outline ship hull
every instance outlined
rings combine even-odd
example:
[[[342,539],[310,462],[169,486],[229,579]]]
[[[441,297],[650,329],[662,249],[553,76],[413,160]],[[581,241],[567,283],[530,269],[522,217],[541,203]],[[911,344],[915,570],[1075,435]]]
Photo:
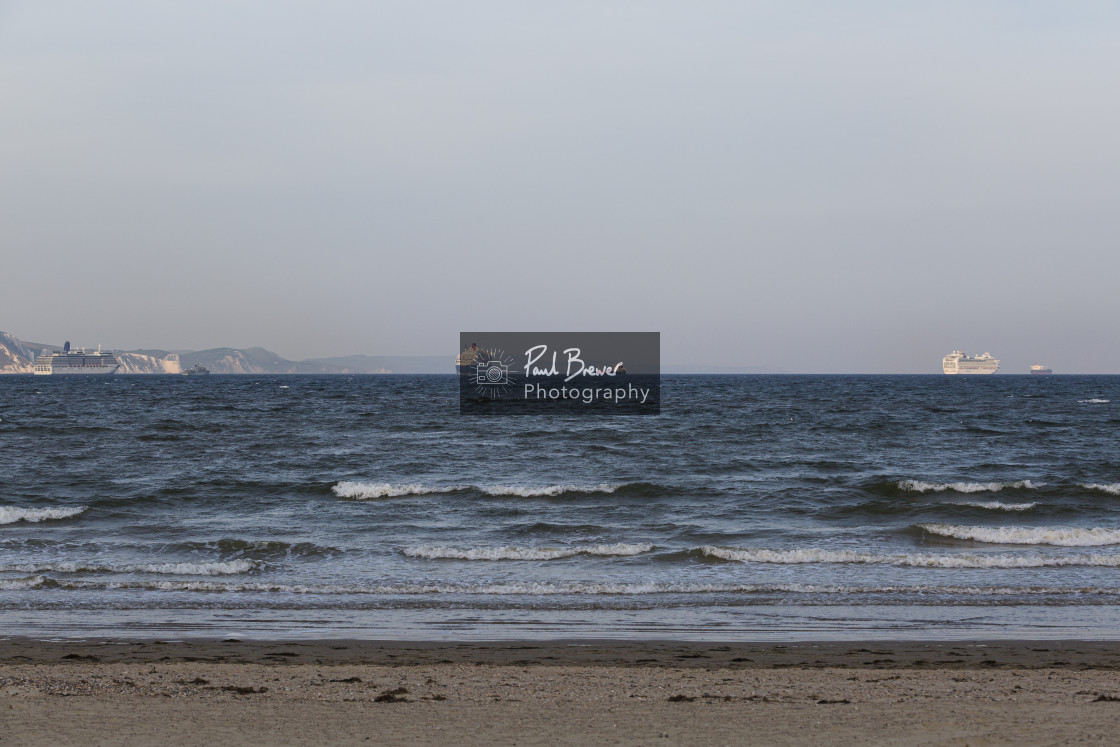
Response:
[[[35,370],[35,375],[103,375],[114,374],[119,369],[119,365],[114,366],[85,366],[63,367],[52,367],[47,370]]]
[[[116,372],[120,366],[88,366],[80,368],[76,367],[72,368],[55,368],[51,371],[36,371],[35,376],[102,376]]]
[[[998,365],[986,364],[971,365],[965,364],[960,364],[955,367],[945,366],[944,373],[950,375],[986,375],[995,374],[999,369]]]

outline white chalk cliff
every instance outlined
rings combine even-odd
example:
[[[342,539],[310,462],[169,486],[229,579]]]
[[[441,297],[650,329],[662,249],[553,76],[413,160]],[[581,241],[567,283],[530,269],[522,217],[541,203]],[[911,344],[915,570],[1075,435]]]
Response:
[[[33,355],[16,337],[4,332],[0,332],[0,374],[10,374],[33,373]]]
[[[137,353],[115,353],[120,365],[117,374],[180,374],[182,370],[178,354],[170,353],[164,357],[160,357]]]

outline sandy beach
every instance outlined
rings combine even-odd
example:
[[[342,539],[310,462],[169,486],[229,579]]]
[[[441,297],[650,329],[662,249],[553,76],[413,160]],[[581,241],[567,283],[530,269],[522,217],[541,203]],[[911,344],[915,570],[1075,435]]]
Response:
[[[193,743],[514,744],[710,745],[733,744],[1033,744],[1112,743],[1120,729],[1120,645],[1111,642],[847,643],[750,644],[593,642],[397,643],[346,641],[43,641],[12,639],[0,642],[0,741],[3,745]]]

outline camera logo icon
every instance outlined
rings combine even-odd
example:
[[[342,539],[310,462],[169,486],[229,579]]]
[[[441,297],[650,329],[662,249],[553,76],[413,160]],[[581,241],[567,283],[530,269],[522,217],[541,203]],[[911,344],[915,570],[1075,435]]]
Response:
[[[456,360],[456,369],[459,374],[460,390],[462,396],[487,401],[506,399],[512,397],[516,384],[519,379],[517,365],[514,358],[497,348],[485,348],[473,343],[469,348],[465,348]]]
[[[478,362],[476,366],[476,384],[484,386],[505,386],[509,384],[509,366],[499,359],[491,359]]]

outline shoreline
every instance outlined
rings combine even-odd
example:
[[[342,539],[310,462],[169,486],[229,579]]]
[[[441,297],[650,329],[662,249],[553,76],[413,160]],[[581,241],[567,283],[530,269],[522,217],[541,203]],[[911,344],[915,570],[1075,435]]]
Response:
[[[54,640],[11,638],[0,641],[0,734],[5,745],[102,744],[461,744],[578,745],[869,744],[916,745],[1111,743],[1120,726],[1120,643],[1104,641],[850,642],[767,644],[618,641],[499,641],[479,643],[316,640],[247,641],[194,639],[180,641]]]
[[[237,639],[233,638],[131,639],[105,638],[71,639],[12,637],[0,639],[0,666],[15,664],[51,664],[80,661],[111,664],[170,663],[288,664],[406,666],[467,663],[500,666],[580,666],[708,668],[863,668],[880,669],[917,668],[1120,669],[1120,640],[944,640],[910,641],[883,640],[766,642],[697,642],[666,640],[566,639],[545,640],[441,641],[338,639]]]

